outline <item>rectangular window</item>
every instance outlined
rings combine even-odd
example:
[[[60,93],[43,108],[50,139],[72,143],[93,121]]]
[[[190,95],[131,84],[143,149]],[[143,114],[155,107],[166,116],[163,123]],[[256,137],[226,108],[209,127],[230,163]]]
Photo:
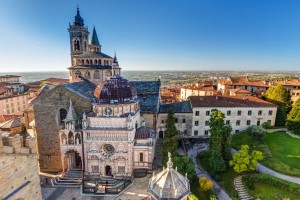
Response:
[[[205,126],[209,126],[209,121],[205,121]]]
[[[247,120],[247,124],[248,126],[251,125],[251,120]]]
[[[195,126],[198,126],[199,125],[199,121],[195,121]]]
[[[270,117],[273,113],[273,111],[271,110],[269,110],[268,115],[270,115]]]
[[[236,126],[240,126],[240,120],[237,120],[236,122]]]
[[[262,110],[259,110],[258,112],[258,116],[261,116],[262,114]]]
[[[207,136],[208,136],[209,132],[208,130],[205,130],[204,135]]]
[[[230,125],[230,120],[226,120],[226,125]]]
[[[271,125],[271,120],[267,120],[267,123]]]
[[[206,116],[210,116],[210,111],[206,111]]]
[[[238,116],[241,116],[242,111],[240,110],[238,110],[237,113]]]
[[[186,123],[186,120],[184,119],[182,119],[182,123]]]
[[[176,117],[175,119],[175,123],[178,123],[178,119]]]
[[[195,114],[195,116],[199,116],[199,111],[196,111]]]
[[[118,166],[118,173],[123,174],[125,173],[125,166]]]
[[[194,130],[194,136],[198,136],[198,130]]]
[[[165,123],[163,119],[161,122],[161,123]]]
[[[235,133],[239,133],[240,131],[239,130],[235,130]]]
[[[248,116],[251,116],[252,115],[252,111],[250,109],[248,112]]]
[[[229,111],[231,110],[227,111],[227,116],[231,116],[231,111]]]
[[[99,166],[92,166],[92,172],[94,173],[98,173],[99,171]]]

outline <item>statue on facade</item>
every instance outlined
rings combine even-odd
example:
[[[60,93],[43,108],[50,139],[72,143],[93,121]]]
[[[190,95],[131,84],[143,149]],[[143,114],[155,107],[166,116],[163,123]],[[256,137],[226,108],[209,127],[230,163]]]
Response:
[[[127,124],[127,128],[130,129],[132,128],[132,118],[131,114],[128,115]]]
[[[76,144],[79,145],[79,141],[80,142],[78,137],[77,139],[76,137]]]

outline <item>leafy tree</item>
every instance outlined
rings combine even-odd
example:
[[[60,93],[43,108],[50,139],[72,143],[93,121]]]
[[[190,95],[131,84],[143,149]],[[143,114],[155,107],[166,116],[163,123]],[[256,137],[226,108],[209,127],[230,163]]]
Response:
[[[289,94],[286,88],[284,88],[280,83],[279,85],[273,86],[268,89],[263,96],[264,99],[268,101],[277,105],[278,105],[276,117],[276,126],[284,126],[285,124],[287,114],[291,106],[289,99]]]
[[[192,192],[190,195],[189,193],[188,200],[199,200]]]
[[[263,127],[253,125],[248,127],[247,128],[245,131],[248,135],[252,137],[253,140],[256,140],[261,141],[265,135],[266,133],[265,129],[261,128]]]
[[[170,152],[172,156],[176,156],[177,155],[178,143],[179,138],[178,131],[176,128],[175,124],[175,120],[174,113],[173,109],[171,108],[168,112],[166,123],[166,129],[164,133],[163,148],[163,158],[164,164],[167,162],[168,158],[168,152]]]
[[[225,125],[224,120],[225,116],[222,112],[216,109],[213,109],[211,113],[210,120],[210,131],[211,135],[210,140],[210,165],[213,171],[217,172],[224,171],[226,168],[226,164],[231,158],[231,134],[230,134],[232,130],[231,126]]]
[[[253,150],[250,156],[249,153],[249,146],[247,145],[242,145],[240,150],[233,155],[233,159],[229,162],[230,166],[233,166],[234,171],[238,173],[246,172],[248,171],[252,171],[256,170],[256,167],[258,163],[258,161],[263,159],[263,157],[262,152],[254,150],[254,152]]]
[[[195,179],[196,175],[195,170],[195,166],[192,159],[187,156],[177,156],[172,159],[174,167],[177,167],[178,172],[179,172],[183,175],[187,174],[187,178],[191,181]]]
[[[262,128],[267,129],[271,129],[272,127],[270,123],[266,122],[264,122],[261,126]]]
[[[201,177],[199,180],[200,190],[205,192],[206,191],[210,190],[213,186],[213,183],[205,177]]]
[[[300,135],[300,99],[299,97],[293,106],[292,109],[289,114],[288,113],[286,125],[288,129],[292,131],[296,134]]]

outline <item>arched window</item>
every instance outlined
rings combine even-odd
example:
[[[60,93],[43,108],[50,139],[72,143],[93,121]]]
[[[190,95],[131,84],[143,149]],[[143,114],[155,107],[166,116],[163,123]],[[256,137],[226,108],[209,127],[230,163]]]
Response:
[[[63,108],[62,107],[59,111],[59,119],[60,123],[64,123],[64,121],[62,121],[66,118],[67,114],[67,110]]]
[[[94,73],[94,79],[100,79],[100,72],[97,70],[95,70]]]
[[[84,65],[84,59],[82,59],[81,63],[82,61],[82,65]]]
[[[97,60],[94,61],[95,65],[97,65]]]
[[[86,60],[86,62],[89,66],[89,60]]]
[[[75,39],[77,40],[74,40],[74,50],[76,51],[80,51],[80,45],[79,40]]]
[[[93,61],[91,59],[90,61],[90,65],[93,65]]]
[[[141,154],[140,152],[140,162],[144,162],[144,158],[142,157],[144,157],[142,152]]]
[[[87,51],[87,43],[88,42],[84,41],[84,51]]]
[[[74,137],[73,132],[70,131],[68,135],[68,144],[74,144]]]
[[[101,59],[99,59],[98,62],[99,65],[101,65]]]
[[[86,71],[84,75],[85,78],[90,78],[90,72],[88,71]]]

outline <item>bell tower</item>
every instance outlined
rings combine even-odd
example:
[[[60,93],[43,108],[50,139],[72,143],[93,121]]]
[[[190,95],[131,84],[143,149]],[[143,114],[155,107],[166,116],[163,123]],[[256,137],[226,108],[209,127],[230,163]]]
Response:
[[[89,35],[88,28],[84,26],[84,21],[80,14],[79,8],[77,6],[77,13],[75,17],[74,18],[72,26],[70,23],[69,26],[68,31],[70,35],[70,43],[71,57],[71,61],[73,67],[74,65],[73,56],[78,55],[84,53],[88,51],[88,37]]]

